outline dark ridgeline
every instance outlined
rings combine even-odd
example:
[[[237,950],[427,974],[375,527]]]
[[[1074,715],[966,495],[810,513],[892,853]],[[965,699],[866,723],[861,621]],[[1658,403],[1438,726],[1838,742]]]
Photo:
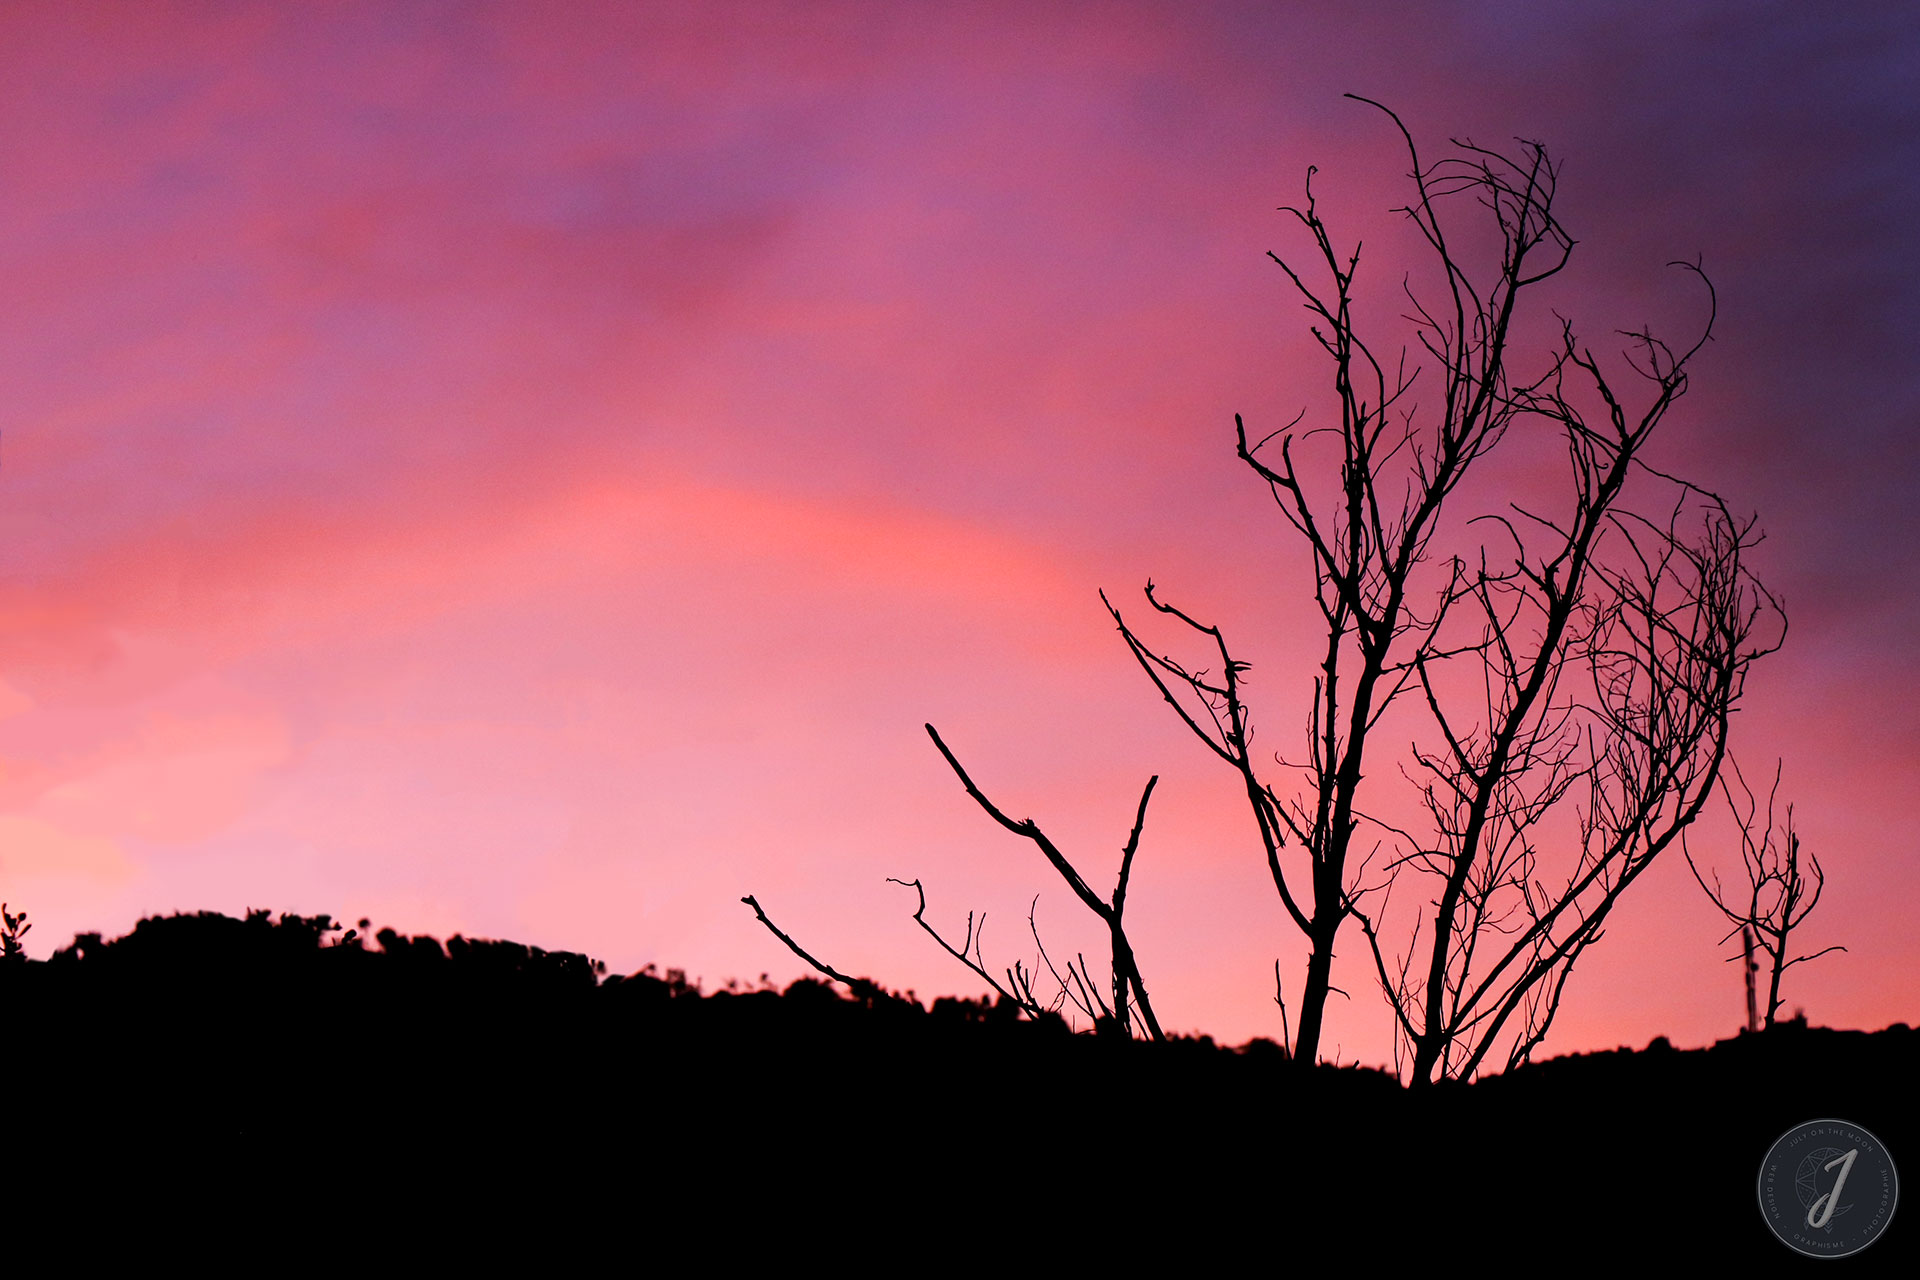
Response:
[[[1792,1025],[1685,1053],[1664,1046],[1557,1059],[1494,1078],[1409,1093],[1378,1070],[1296,1066],[1270,1041],[1227,1050],[1204,1038],[1150,1042],[1084,1034],[979,1000],[913,1001],[865,984],[855,999],[822,982],[704,994],[676,971],[604,978],[585,956],[500,942],[344,934],[329,918],[253,914],[243,921],[211,913],[148,919],[118,941],[86,934],[45,962],[2,963],[15,1202],[28,1186],[116,1209],[157,1198],[186,1209],[185,1238],[261,1234],[283,1246],[322,1245],[385,1224],[422,1252],[484,1252],[498,1239],[550,1233],[553,1249],[622,1240],[635,1262],[668,1262],[665,1242],[678,1239],[708,1266],[722,1255],[985,1267],[1039,1256],[1059,1265],[1105,1257],[1190,1268],[1411,1261],[1563,1268],[1572,1260],[1799,1265],[1762,1227],[1754,1188],[1762,1153],[1790,1125],[1829,1114],[1867,1125],[1912,1169],[1920,1152],[1912,1095],[1920,1042],[1903,1026],[1872,1036]],[[1912,1267],[1913,1209],[1845,1267],[1851,1274]]]

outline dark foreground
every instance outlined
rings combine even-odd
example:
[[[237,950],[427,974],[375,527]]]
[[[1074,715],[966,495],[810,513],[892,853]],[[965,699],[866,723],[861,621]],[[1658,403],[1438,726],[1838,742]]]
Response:
[[[1920,1202],[1902,1204],[1881,1240],[1854,1257],[1824,1263],[1790,1254],[1761,1224],[1756,1187],[1762,1155],[1785,1129],[1826,1116],[1872,1129],[1905,1173],[1920,1168],[1920,1038],[1903,1026],[1874,1034],[1791,1028],[1686,1052],[1657,1047],[1554,1060],[1472,1085],[1410,1093],[1380,1072],[1291,1065],[1274,1046],[1113,1042],[1015,1019],[981,1003],[941,1000],[930,1009],[876,992],[852,1000],[823,985],[708,995],[651,974],[601,979],[586,957],[489,942],[342,938],[324,919],[201,916],[146,920],[125,939],[83,938],[47,962],[0,965],[10,1109],[0,1124],[16,1215],[31,1198],[88,1208],[97,1223],[158,1222],[174,1248],[237,1242],[348,1266],[363,1248],[444,1261],[533,1246],[556,1268],[616,1250],[622,1271],[685,1256],[676,1274],[733,1259],[940,1271],[1125,1262],[1190,1270],[1438,1263],[1561,1271],[1573,1261],[1913,1274]],[[106,1228],[72,1238],[77,1257],[132,1238]]]

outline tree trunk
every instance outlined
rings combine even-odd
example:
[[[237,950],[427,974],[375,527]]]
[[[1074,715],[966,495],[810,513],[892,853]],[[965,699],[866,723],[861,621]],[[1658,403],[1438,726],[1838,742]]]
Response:
[[[1331,987],[1331,968],[1334,955],[1334,939],[1342,917],[1341,913],[1327,911],[1324,905],[1315,915],[1311,949],[1303,992],[1299,1031],[1293,1051],[1294,1060],[1311,1064],[1318,1061],[1325,1006]]]

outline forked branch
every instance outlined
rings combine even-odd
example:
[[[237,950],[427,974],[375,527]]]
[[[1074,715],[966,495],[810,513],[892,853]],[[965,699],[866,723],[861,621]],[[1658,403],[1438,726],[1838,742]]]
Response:
[[[1106,924],[1111,942],[1111,1005],[1097,996],[1086,1002],[1087,992],[1078,993],[1086,1005],[1110,1009],[1111,1024],[1121,1035],[1130,1034],[1132,1010],[1137,1010],[1151,1040],[1165,1039],[1140,974],[1137,959],[1124,927],[1124,911],[1133,864],[1144,827],[1145,814],[1159,776],[1150,777],[1139,800],[1134,823],[1122,854],[1117,884],[1111,900],[1101,900],[1050,838],[1030,819],[1013,820],[987,797],[979,788],[930,723],[926,731],[967,792],[985,812],[1008,831],[1032,841],[1084,905]],[[916,918],[949,954],[953,954],[977,974],[985,976],[984,962],[969,959],[945,941],[916,912]],[[1086,987],[1083,960],[1078,981]],[[976,944],[970,918],[969,936]],[[989,977],[996,990],[1005,990]],[[1031,1001],[1030,991],[1024,1006]]]

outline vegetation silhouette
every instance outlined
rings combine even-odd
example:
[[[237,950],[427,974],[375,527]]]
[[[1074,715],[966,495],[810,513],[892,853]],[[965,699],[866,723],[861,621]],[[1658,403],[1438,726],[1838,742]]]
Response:
[[[1897,1153],[1920,1149],[1910,1097],[1920,1042],[1904,1025],[1872,1036],[1788,1024],[1689,1053],[1665,1045],[1537,1063],[1500,1076],[1412,1091],[1384,1071],[1299,1062],[1268,1040],[1228,1049],[1203,1036],[1145,1040],[1070,1032],[1060,1017],[1029,1019],[1010,998],[918,1000],[864,981],[851,996],[817,979],[706,990],[678,969],[609,976],[587,956],[506,942],[346,930],[327,915],[207,914],[148,918],[118,940],[85,933],[47,959],[0,966],[0,999],[12,1045],[10,1150],[66,1160],[90,1196],[178,1194],[242,1224],[299,1217],[293,1229],[326,1234],[385,1212],[407,1230],[482,1244],[512,1223],[555,1223],[555,1244],[646,1229],[646,1241],[722,1229],[731,1248],[845,1259],[954,1245],[984,1265],[1003,1256],[1201,1262],[1283,1255],[1298,1264],[1531,1250],[1530,1257],[1771,1259],[1777,1255],[1753,1204],[1754,1175],[1769,1141],[1815,1106],[1869,1126]],[[1911,1262],[1899,1221],[1861,1262]]]
[[[8,904],[0,904],[0,961],[13,962],[25,959],[24,937],[32,928],[25,911],[16,914],[11,912]]]
[[[1787,969],[1848,948],[1836,944],[1811,953],[1792,955],[1789,938],[1816,908],[1825,886],[1825,874],[1817,856],[1809,851],[1803,860],[1791,802],[1785,805],[1783,817],[1776,817],[1782,767],[1778,765],[1763,809],[1736,762],[1730,759],[1732,782],[1723,774],[1720,786],[1737,828],[1744,893],[1723,886],[1718,871],[1703,872],[1691,849],[1682,845],[1694,879],[1716,908],[1733,926],[1721,942],[1742,937],[1741,961],[1747,989],[1747,1021],[1750,1029],[1771,1029],[1780,1022],[1781,986]],[[1762,1013],[1756,987],[1759,965],[1752,955],[1756,944],[1767,959],[1767,992]]]

